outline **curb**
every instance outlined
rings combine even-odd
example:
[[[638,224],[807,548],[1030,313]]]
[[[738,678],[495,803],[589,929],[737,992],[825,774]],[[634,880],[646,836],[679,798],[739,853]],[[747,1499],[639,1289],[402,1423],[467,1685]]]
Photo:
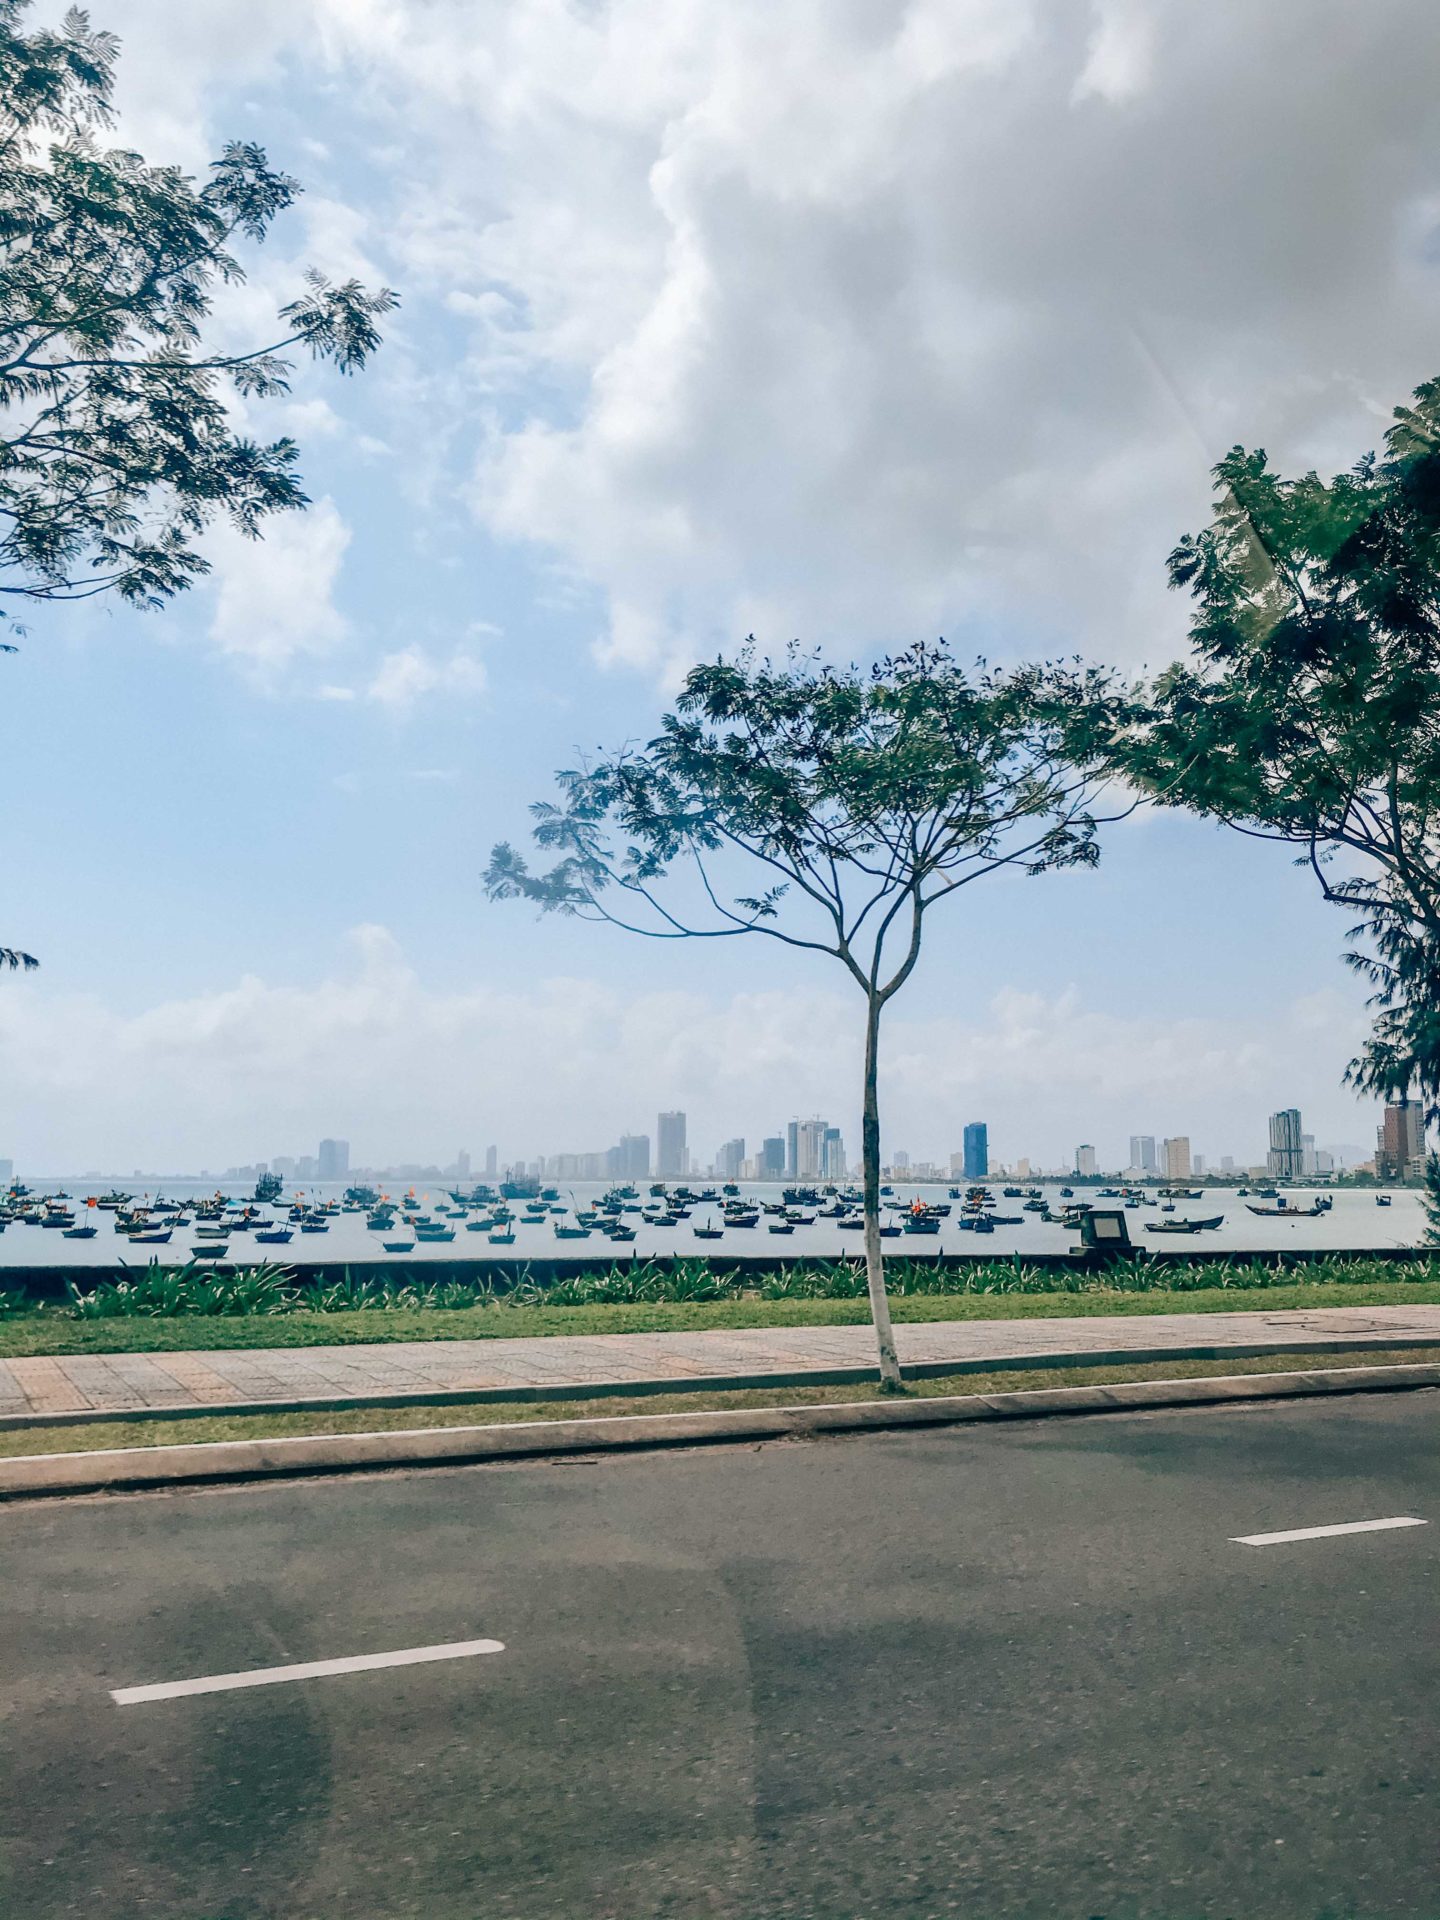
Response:
[[[728,1410],[668,1415],[626,1415],[579,1420],[325,1436],[321,1435],[21,1457],[0,1461],[0,1500],[64,1494],[373,1470],[800,1437],[825,1433],[925,1428],[1009,1420],[1440,1387],[1440,1365],[1399,1365],[1020,1391],[1012,1394],[938,1397],[930,1400]]]
[[[711,1391],[716,1392],[870,1384],[876,1379],[874,1364],[857,1366],[709,1375],[687,1375],[488,1387],[337,1394],[149,1406],[0,1414],[0,1432],[92,1425],[98,1421],[159,1422],[268,1413],[329,1412],[388,1407],[514,1404]],[[1061,1351],[904,1363],[905,1376],[912,1380],[960,1375],[1305,1354],[1430,1351],[1440,1345],[1440,1333],[1281,1341],[1241,1342]]]

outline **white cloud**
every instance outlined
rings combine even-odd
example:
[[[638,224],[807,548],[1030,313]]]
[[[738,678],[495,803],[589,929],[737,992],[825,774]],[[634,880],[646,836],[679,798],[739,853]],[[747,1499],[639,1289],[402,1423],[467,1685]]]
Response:
[[[461,648],[442,660],[417,643],[383,656],[365,690],[365,698],[395,711],[405,711],[420,698],[437,692],[462,697],[476,697],[486,690],[487,674],[483,663]]]
[[[1072,98],[1078,101],[1092,95],[1117,104],[1142,92],[1149,81],[1156,49],[1157,9],[1149,0],[1093,0],[1094,23],[1084,66],[1073,88]]]
[[[428,985],[382,926],[360,926],[348,937],[348,957],[328,978],[306,985],[245,976],[231,985],[124,1014],[97,995],[57,996],[35,981],[0,980],[0,1075],[20,1130],[5,1142],[28,1167],[225,1164],[281,1151],[338,1129],[354,1140],[357,1159],[445,1156],[459,1143],[500,1139],[511,1154],[604,1147],[624,1129],[649,1130],[659,1108],[684,1107],[699,1152],[738,1131],[757,1141],[798,1112],[831,1115],[855,1149],[861,1031],[859,995],[839,989],[750,991],[729,996],[611,987],[578,978],[543,979],[517,991],[480,981],[445,991]],[[1117,1155],[1131,1131],[1188,1132],[1200,1152],[1258,1153],[1266,1113],[1297,1100],[1321,1137],[1365,1138],[1366,1119],[1336,1087],[1349,1036],[1315,1032],[1315,1007],[1299,1005],[1290,1031],[1257,1022],[1131,1017],[1086,1006],[1073,992],[1044,997],[1003,989],[973,1015],[921,1018],[893,1009],[883,1044],[882,1099],[887,1143],[936,1157],[956,1147],[965,1121],[986,1117],[997,1155],[1060,1162],[1082,1137]]]
[[[991,652],[1053,639],[1124,657],[1167,655],[1183,633],[1183,605],[1163,589],[1163,555],[1207,510],[1207,467],[1242,436],[1287,462],[1346,462],[1378,436],[1376,414],[1437,368],[1440,13],[1426,0],[1258,7],[1250,0],[933,0],[596,1],[583,7],[528,0],[478,11],[469,0],[214,0],[176,36],[137,0],[115,0],[131,45],[131,103],[146,134],[229,81],[237,41],[247,76],[336,81],[391,171],[395,200],[362,215],[335,198],[306,201],[307,247],[338,268],[367,271],[376,234],[399,262],[407,327],[429,309],[470,329],[465,363],[391,355],[378,380],[407,383],[393,477],[414,496],[441,501],[453,463],[475,448],[470,502],[488,529],[550,555],[561,578],[598,587],[606,605],[603,653],[638,666],[672,665],[754,626],[772,643],[796,634],[856,647],[979,620]]]
[[[348,625],[332,600],[351,533],[332,500],[326,496],[305,512],[277,515],[268,520],[263,540],[250,540],[228,525],[215,528],[207,540],[217,597],[209,636],[220,650],[265,683],[277,681],[298,657],[330,653],[345,639]]]

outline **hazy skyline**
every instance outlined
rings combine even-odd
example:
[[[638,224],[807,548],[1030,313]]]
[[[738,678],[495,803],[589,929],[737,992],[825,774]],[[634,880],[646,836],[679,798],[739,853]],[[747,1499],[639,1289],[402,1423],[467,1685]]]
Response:
[[[1164,554],[1208,512],[1207,468],[1236,438],[1265,445],[1281,465],[1343,466],[1379,440],[1389,408],[1440,367],[1440,106],[1429,84],[1440,16],[1412,0],[1375,12],[1328,0],[1297,10],[1159,0],[852,0],[840,5],[467,5],[458,0],[208,0],[203,9],[96,0],[95,22],[122,34],[119,142],[197,168],[228,138],[255,139],[308,186],[228,310],[248,339],[308,261],[404,294],[375,365],[354,383],[302,371],[290,402],[251,410],[256,434],[295,433],[315,507],[255,544],[217,535],[213,581],[162,614],[42,607],[18,656],[1,659],[6,936],[42,956],[42,974],[0,981],[0,1152],[23,1166],[230,1165],[339,1131],[368,1164],[506,1141],[515,1152],[589,1150],[673,1103],[747,1138],[820,1110],[857,1140],[859,1004],[828,971],[758,942],[659,950],[484,905],[478,871],[577,747],[652,728],[678,665],[755,632],[777,650],[794,634],[849,657],[943,631],[963,657],[1078,650],[1133,666],[1180,650],[1186,608],[1164,589]],[[1269,1111],[1297,1103],[1320,1142],[1371,1139],[1376,1111],[1338,1084],[1364,1028],[1362,987],[1339,964],[1346,926],[1285,854],[1196,823],[1148,817],[1108,836],[1101,872],[993,887],[935,931],[918,977],[890,1014],[883,1088],[886,1143],[938,1156],[984,1116],[997,1159],[1183,1131],[1206,1156],[1259,1157]]]

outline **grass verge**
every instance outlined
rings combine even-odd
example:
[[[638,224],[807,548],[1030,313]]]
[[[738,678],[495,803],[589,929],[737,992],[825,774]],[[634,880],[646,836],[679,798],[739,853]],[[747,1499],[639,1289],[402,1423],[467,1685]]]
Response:
[[[680,1393],[627,1400],[619,1397],[510,1404],[372,1407],[328,1412],[220,1415],[174,1423],[110,1420],[72,1427],[0,1432],[0,1458],[251,1439],[461,1427],[782,1406],[830,1405],[872,1401],[880,1397],[877,1385]],[[1000,1395],[1028,1389],[1110,1385],[1126,1382],[1317,1371],[1358,1366],[1440,1364],[1440,1347],[1355,1354],[1283,1354],[1215,1360],[1174,1361],[952,1375],[913,1382],[908,1398],[921,1399],[952,1395]]]
[[[22,1312],[0,1321],[0,1357],[288,1348],[420,1341],[865,1324],[869,1318],[866,1300],[767,1300],[746,1297],[718,1302],[574,1306],[491,1305],[458,1309],[385,1309],[213,1317],[195,1314],[79,1321],[60,1308]],[[1329,1306],[1440,1304],[1440,1279],[1385,1279],[1139,1291],[1111,1289],[1098,1280],[1086,1290],[1045,1293],[911,1294],[892,1298],[893,1319],[903,1323],[1277,1310]]]

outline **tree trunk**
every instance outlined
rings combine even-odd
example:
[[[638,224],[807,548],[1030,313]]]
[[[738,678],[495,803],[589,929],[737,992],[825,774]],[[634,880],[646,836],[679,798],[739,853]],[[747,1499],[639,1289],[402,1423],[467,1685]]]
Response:
[[[881,1003],[872,992],[868,1000],[867,1013],[862,1125],[862,1163],[864,1236],[869,1300],[877,1342],[882,1389],[893,1391],[904,1389],[894,1338],[885,1283],[880,1226],[880,1137],[877,1085],[878,1040]]]

